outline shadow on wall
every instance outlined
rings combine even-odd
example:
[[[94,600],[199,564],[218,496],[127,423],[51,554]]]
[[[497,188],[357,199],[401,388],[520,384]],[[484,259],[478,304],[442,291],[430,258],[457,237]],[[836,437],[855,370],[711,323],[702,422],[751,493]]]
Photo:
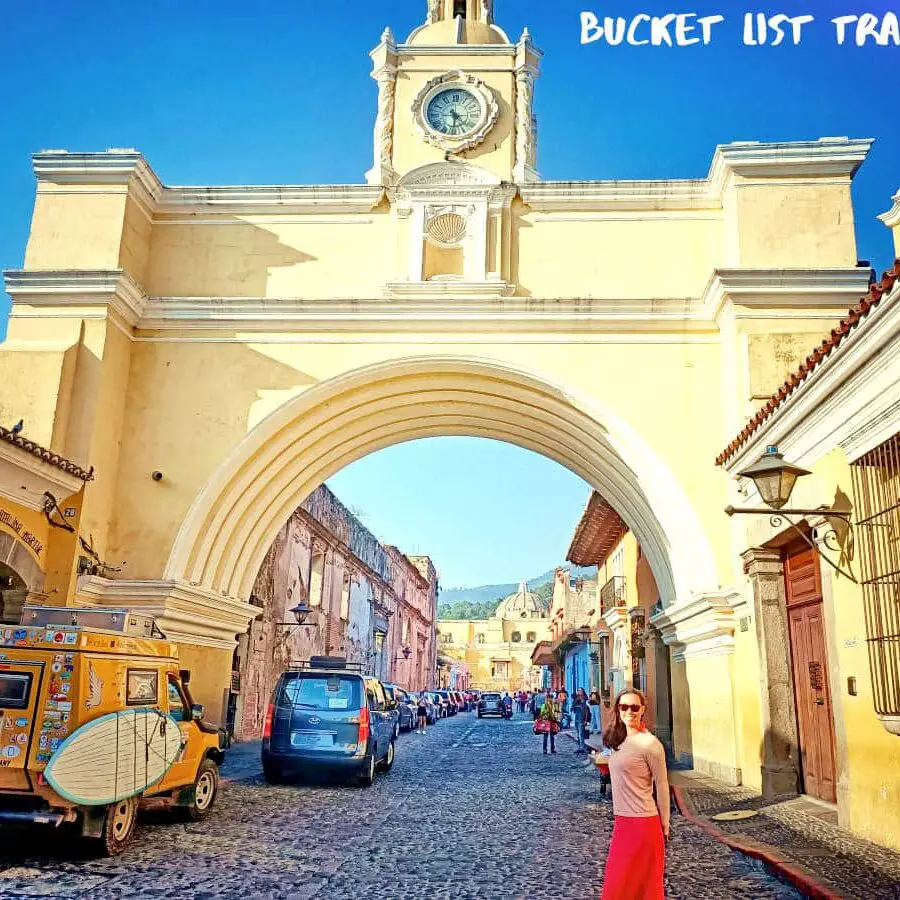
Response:
[[[188,342],[172,344],[140,342],[133,347],[119,459],[117,500],[110,541],[110,559],[127,561],[129,578],[158,578],[159,559],[165,561],[190,504],[219,465],[260,419],[287,400],[318,382],[314,376],[239,342]],[[159,483],[149,477],[154,470],[164,473]]]
[[[190,224],[171,224],[155,229],[151,247],[148,282],[145,286],[149,295],[161,297],[266,297],[272,270],[319,262],[319,257],[312,252],[284,242],[282,237],[267,228],[245,222],[236,218],[232,220],[216,217],[216,225],[205,228]],[[296,226],[298,243],[327,239],[327,228],[308,226]],[[286,232],[292,225],[283,225]]]

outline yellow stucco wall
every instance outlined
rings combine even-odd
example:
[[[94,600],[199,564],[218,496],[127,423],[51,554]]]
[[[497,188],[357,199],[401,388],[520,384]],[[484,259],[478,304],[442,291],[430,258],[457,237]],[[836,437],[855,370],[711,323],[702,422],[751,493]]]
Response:
[[[838,748],[838,780],[847,784],[849,825],[853,831],[868,839],[900,849],[900,818],[897,813],[900,808],[900,737],[888,733],[875,715],[867,648],[862,589],[847,579],[833,575],[824,564],[821,577],[830,580],[831,602],[825,601],[827,643]],[[853,497],[850,467],[842,450],[836,449],[812,466],[813,474],[827,493],[833,495],[838,489]],[[858,693],[854,697],[848,693],[848,679],[852,677],[856,679]],[[847,746],[842,772],[841,743]],[[853,568],[858,577],[860,571],[857,563]]]

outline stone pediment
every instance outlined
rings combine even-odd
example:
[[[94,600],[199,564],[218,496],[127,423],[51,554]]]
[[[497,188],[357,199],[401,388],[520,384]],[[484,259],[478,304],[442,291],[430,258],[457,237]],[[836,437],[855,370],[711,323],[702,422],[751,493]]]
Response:
[[[508,206],[517,191],[517,187],[485,169],[461,162],[442,161],[423,166],[408,173],[394,187],[387,190],[390,200],[401,213],[408,211],[416,201],[422,202],[485,201],[493,208]]]
[[[413,190],[419,188],[454,186],[497,186],[501,184],[500,177],[484,169],[464,162],[442,161],[414,169],[401,178],[397,185],[399,189]]]

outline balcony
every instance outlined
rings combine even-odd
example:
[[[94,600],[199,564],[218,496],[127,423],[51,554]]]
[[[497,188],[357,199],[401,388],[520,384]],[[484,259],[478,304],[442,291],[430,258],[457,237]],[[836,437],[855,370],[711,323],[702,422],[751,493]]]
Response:
[[[624,576],[613,576],[604,585],[600,591],[601,613],[605,614],[612,609],[617,608],[624,608],[626,604],[626,580]]]

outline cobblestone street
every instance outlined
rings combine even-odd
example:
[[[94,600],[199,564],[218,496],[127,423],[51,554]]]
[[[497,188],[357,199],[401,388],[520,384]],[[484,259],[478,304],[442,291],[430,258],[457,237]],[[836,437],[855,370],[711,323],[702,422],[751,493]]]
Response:
[[[206,822],[188,825],[157,814],[145,815],[136,839],[123,856],[112,860],[72,859],[73,850],[45,831],[4,842],[0,855],[0,895],[4,898],[44,896],[101,898],[142,897],[400,898],[589,898],[598,896],[612,821],[611,805],[599,799],[597,777],[569,740],[560,739],[558,755],[544,757],[526,716],[508,722],[466,714],[442,722],[426,735],[402,734],[393,771],[368,790],[342,786],[267,786],[258,773],[256,747],[237,748],[227,768],[238,780],[224,785],[217,808]],[[703,831],[676,814],[669,851],[666,895],[670,898],[793,898],[801,896],[752,862],[707,836]]]

